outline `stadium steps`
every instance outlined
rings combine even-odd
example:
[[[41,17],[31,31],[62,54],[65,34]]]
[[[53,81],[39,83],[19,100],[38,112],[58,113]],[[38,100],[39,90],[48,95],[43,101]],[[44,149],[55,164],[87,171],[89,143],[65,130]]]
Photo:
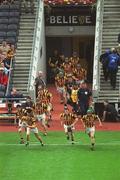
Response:
[[[31,58],[32,48],[34,32],[35,22],[36,12],[36,10],[37,8],[35,4],[35,13],[33,14],[30,13],[26,14],[25,14],[23,5],[22,4],[21,13],[20,23],[19,34],[17,46],[16,55],[14,66],[14,70],[12,80],[13,78],[13,86],[17,88],[17,90],[21,92],[25,95],[29,95],[27,93],[27,89],[29,77],[30,64]]]
[[[118,34],[120,33],[120,1],[116,0],[104,0],[104,5],[103,20],[103,24],[102,41],[102,53],[108,48],[117,47],[118,44],[117,41]],[[107,83],[104,79],[102,67],[101,63],[100,66],[100,87],[98,101],[101,102],[105,99],[109,100],[111,102],[118,102],[118,101],[120,98],[119,88],[120,82],[120,67],[117,74],[117,76],[116,88],[117,89],[113,90],[110,84],[110,80],[107,81]]]

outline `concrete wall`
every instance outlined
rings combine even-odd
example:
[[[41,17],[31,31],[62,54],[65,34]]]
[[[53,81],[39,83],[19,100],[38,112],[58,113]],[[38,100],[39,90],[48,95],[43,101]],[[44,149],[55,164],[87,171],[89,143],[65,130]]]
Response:
[[[95,26],[46,26],[46,36],[84,36],[82,35],[87,36],[94,36],[95,32]]]

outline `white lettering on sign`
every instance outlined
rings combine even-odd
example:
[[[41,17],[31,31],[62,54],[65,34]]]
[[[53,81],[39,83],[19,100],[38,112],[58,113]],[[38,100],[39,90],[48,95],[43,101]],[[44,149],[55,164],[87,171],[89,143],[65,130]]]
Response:
[[[64,15],[62,18],[63,22],[61,23],[66,24],[70,23],[69,22],[69,18],[68,21]]]
[[[72,16],[72,22],[73,24],[77,24],[78,23],[77,16]]]
[[[91,20],[91,16],[86,16],[86,22],[87,24],[91,24],[92,23]]]
[[[56,19],[56,23],[58,24],[62,24],[62,17],[61,16],[57,16]]]
[[[50,16],[50,21],[49,19],[50,24],[91,24],[92,23],[91,20],[91,16],[66,16],[68,17],[64,16]]]
[[[50,24],[55,24],[56,23],[55,16],[50,16]]]

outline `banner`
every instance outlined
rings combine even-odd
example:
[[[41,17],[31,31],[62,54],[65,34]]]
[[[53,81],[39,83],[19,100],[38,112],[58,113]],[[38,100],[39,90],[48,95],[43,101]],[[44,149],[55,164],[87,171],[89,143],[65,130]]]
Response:
[[[58,8],[53,10],[52,13],[49,14],[49,16],[45,16],[45,22],[46,26],[94,26],[95,24],[95,12],[93,13],[90,8],[89,6],[88,8],[84,9],[85,8],[80,9],[80,8],[75,9],[74,7],[74,9],[72,8],[68,10],[69,9],[60,8],[59,10]]]

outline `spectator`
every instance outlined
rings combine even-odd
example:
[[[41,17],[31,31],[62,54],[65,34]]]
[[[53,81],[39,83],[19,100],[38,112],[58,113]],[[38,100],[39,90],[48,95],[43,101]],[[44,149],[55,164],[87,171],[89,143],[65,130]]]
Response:
[[[38,89],[40,86],[43,90],[46,86],[46,84],[44,80],[43,79],[43,72],[41,71],[39,71],[37,77],[35,78],[35,82],[34,83],[35,87],[36,99],[38,96]]]
[[[7,54],[7,53],[10,48],[10,47],[5,40],[4,42],[3,40],[1,47],[0,45],[0,51],[1,49],[3,56],[4,54],[6,58]]]
[[[0,97],[4,97],[5,95],[7,85],[8,79],[8,78],[4,73],[4,69],[2,68],[0,68]]]
[[[104,52],[106,53],[103,53],[100,57],[100,61],[102,64],[103,69],[103,73],[105,81],[109,80],[108,79],[108,56],[109,56],[111,52],[110,49],[108,49]]]
[[[49,56],[49,61],[48,61],[50,69],[50,76],[52,80],[53,80],[58,71],[59,64],[61,61],[60,54],[59,56],[58,50],[54,50],[53,54],[50,58]]]
[[[112,48],[111,54],[109,54],[108,59],[108,71],[110,78],[111,85],[113,88],[114,90],[116,87],[116,75],[118,70],[118,66],[120,62],[120,57],[117,52],[115,48]]]
[[[3,53],[1,49],[0,50],[0,63],[5,59],[5,55]]]
[[[103,117],[103,121],[117,121],[117,112],[114,106],[115,105],[109,104],[109,103],[106,99],[104,102],[104,106]]]
[[[5,86],[5,90],[6,89],[8,81],[8,77],[5,73],[4,71],[4,67],[1,67],[0,70],[0,84],[4,85]]]
[[[18,90],[14,87],[13,87],[10,93],[10,95],[9,93],[6,97],[10,99],[7,101],[8,111],[8,113],[11,113],[12,111],[12,106],[13,102],[19,103],[19,99],[22,98],[23,98],[23,94],[17,91]]]
[[[18,90],[14,87],[13,87],[10,93],[7,97],[10,98],[15,98],[15,99],[19,98],[23,98],[23,94],[17,91]],[[19,100],[14,100],[17,101]]]

